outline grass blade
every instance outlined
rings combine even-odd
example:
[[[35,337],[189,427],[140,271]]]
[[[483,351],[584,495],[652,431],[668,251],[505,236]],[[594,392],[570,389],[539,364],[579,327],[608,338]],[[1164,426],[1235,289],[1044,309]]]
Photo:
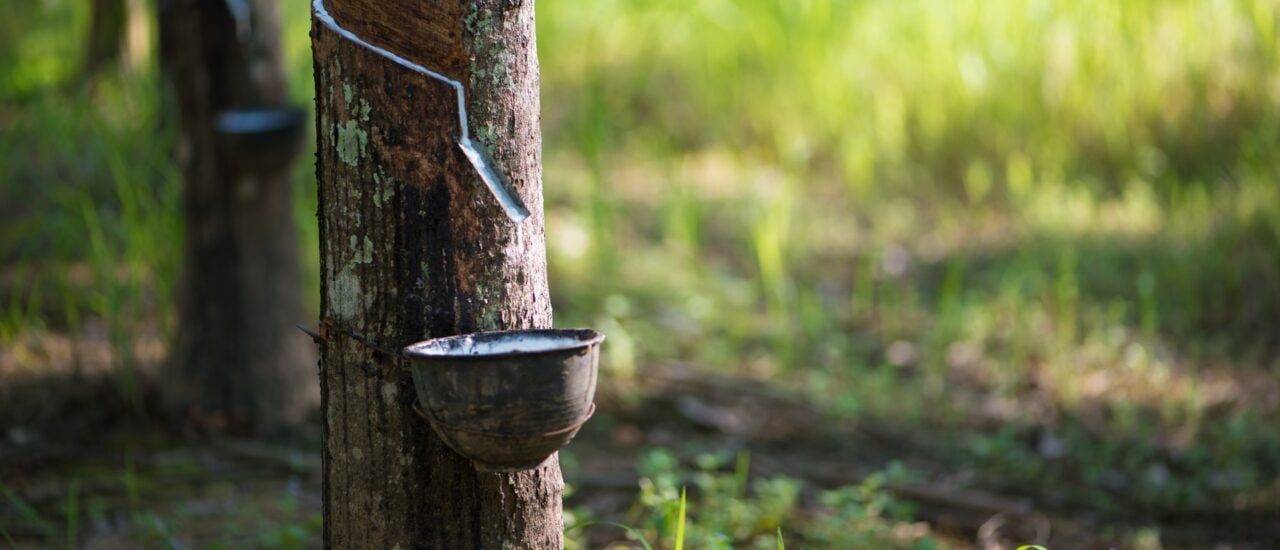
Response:
[[[53,537],[55,533],[53,526],[47,521],[29,504],[4,484],[0,484],[0,491],[10,503],[22,518],[32,523],[49,537]]]
[[[616,527],[621,529],[634,538],[642,545],[645,550],[653,550],[651,545],[644,537],[643,533],[636,529],[621,523],[602,521],[589,521],[578,523],[566,529],[565,534],[577,529],[584,528],[594,525],[603,525]]]
[[[744,450],[738,453],[735,470],[735,476],[736,488],[738,492],[738,498],[742,499],[746,497],[747,487],[749,478],[750,450]]]
[[[686,489],[682,487],[681,495],[678,512],[676,536],[674,550],[683,550],[686,521]]]
[[[78,494],[79,483],[78,479],[72,479],[68,490],[66,514],[67,512],[67,526],[66,530],[67,540],[67,548],[73,550],[78,547],[78,525],[79,507]]]

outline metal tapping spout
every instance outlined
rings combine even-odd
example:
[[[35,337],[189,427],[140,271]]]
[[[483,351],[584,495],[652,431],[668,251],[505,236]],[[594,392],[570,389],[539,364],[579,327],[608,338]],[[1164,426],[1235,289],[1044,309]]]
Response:
[[[341,36],[401,66],[447,84],[455,90],[457,99],[460,132],[455,141],[476,171],[485,185],[501,206],[509,218],[518,225],[530,216],[530,212],[511,188],[501,173],[493,169],[490,157],[481,147],[472,140],[469,130],[464,88],[461,82],[447,77],[382,48],[369,43],[350,31],[340,27],[325,8],[323,0],[313,0],[313,8],[317,18],[322,21],[332,30]]]

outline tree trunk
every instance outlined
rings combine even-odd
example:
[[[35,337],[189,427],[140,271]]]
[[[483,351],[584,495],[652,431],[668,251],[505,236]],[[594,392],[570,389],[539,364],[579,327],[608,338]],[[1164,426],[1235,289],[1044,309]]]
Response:
[[[274,0],[252,0],[248,19],[235,20],[223,1],[159,0],[158,7],[162,67],[174,91],[180,122],[177,153],[184,177],[183,209],[186,226],[182,278],[178,294],[178,334],[164,383],[166,402],[192,426],[200,430],[273,433],[298,423],[319,403],[313,347],[294,327],[306,317],[302,296],[297,232],[293,221],[291,183],[285,161],[272,170],[246,169],[249,164],[215,130],[216,117],[230,108],[249,106],[280,106],[286,100],[278,40]],[[278,155],[292,155],[285,145]]]
[[[80,79],[83,82],[90,82],[100,69],[108,65],[117,62],[124,42],[124,35],[126,24],[126,5],[124,0],[92,0],[89,31],[86,43],[86,51]]]
[[[317,17],[313,22],[318,134],[323,342],[321,346],[325,543],[330,548],[561,548],[562,540],[561,496],[563,485],[556,455],[534,470],[510,474],[481,473],[445,446],[411,407],[415,398],[411,378],[400,359],[377,352],[345,335],[352,332],[389,349],[427,338],[485,330],[550,327],[551,313],[546,277],[541,188],[538,76],[532,2],[454,0],[427,4],[373,0],[328,0],[325,5],[338,24],[363,40],[464,83],[470,128],[533,214],[521,224],[511,223],[455,143],[459,130],[456,95],[448,85],[408,69],[340,35]]]

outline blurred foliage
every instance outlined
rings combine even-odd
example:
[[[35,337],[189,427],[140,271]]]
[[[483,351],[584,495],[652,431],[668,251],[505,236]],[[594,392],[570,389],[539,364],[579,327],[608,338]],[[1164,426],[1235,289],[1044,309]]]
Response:
[[[952,449],[951,464],[976,470],[988,482],[1122,517],[1179,511],[1275,505],[1280,484],[1280,358],[1280,189],[1280,2],[1273,0],[996,1],[888,0],[598,0],[540,0],[538,6],[549,258],[558,325],[595,325],[610,335],[602,368],[610,380],[641,377],[647,365],[677,362],[773,380],[839,416],[915,429]],[[144,57],[106,74],[90,92],[70,86],[88,19],[87,2],[0,0],[0,277],[0,372],[37,372],[49,363],[38,341],[51,333],[110,340],[125,394],[138,334],[170,331],[181,227],[178,181],[154,62]],[[785,480],[761,487],[742,505],[722,496],[735,481],[708,474],[692,498],[690,538],[769,541],[790,506]],[[311,82],[306,2],[282,4],[293,98],[309,104]],[[313,169],[298,165],[297,221],[304,232],[309,289],[318,287]],[[893,514],[858,489],[830,501],[870,526]],[[653,511],[672,501],[656,468],[638,506]],[[820,525],[807,524],[796,541],[822,538]]]

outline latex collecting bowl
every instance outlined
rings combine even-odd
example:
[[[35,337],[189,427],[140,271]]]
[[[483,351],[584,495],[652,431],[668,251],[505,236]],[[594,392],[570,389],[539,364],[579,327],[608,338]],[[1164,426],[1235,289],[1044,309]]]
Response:
[[[306,133],[307,112],[301,108],[289,106],[271,107],[241,107],[219,112],[214,121],[214,125],[219,147],[233,171],[260,175],[273,174],[288,167],[301,150]]]
[[[424,415],[444,442],[484,471],[515,471],[535,468],[569,441],[594,411],[594,395],[597,381],[599,350],[605,335],[590,329],[540,329],[486,332],[426,340],[405,347],[402,352],[409,360],[417,397]]]

